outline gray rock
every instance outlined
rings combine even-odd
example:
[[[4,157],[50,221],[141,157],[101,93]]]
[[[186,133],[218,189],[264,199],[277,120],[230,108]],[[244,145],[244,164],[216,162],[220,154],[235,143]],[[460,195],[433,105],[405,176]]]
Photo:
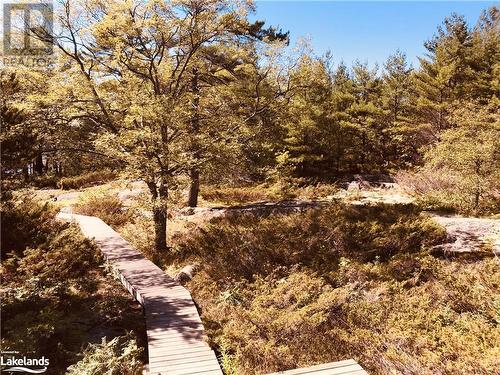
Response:
[[[178,282],[183,283],[190,281],[194,276],[194,275],[199,268],[199,264],[191,264],[193,265],[188,265],[182,268],[179,272],[175,277],[174,279]]]

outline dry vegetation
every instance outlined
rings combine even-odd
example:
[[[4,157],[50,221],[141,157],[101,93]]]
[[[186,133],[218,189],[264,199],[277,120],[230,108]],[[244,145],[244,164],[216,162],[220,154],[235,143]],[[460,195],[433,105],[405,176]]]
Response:
[[[172,271],[186,264],[200,264],[201,268],[188,285],[201,311],[205,327],[212,342],[219,351],[225,374],[258,374],[354,357],[372,374],[497,374],[500,333],[499,325],[500,275],[498,262],[488,254],[444,258],[431,249],[445,240],[444,230],[414,205],[389,205],[355,206],[332,203],[328,206],[300,213],[267,215],[262,212],[215,218],[201,226],[186,226],[185,233],[172,236],[173,248],[162,260]],[[77,212],[100,217],[120,231],[125,238],[151,258],[154,239],[152,220],[125,208],[116,196],[96,190],[83,195],[75,208]],[[116,358],[126,358],[125,365],[132,369],[137,365],[136,356],[126,357],[125,353],[136,352],[136,343],[121,339],[88,347],[82,361],[71,369],[76,374],[81,368],[102,371],[103,362],[122,370]],[[235,189],[218,189],[217,195],[227,197],[227,203],[243,202],[245,196],[257,200],[260,196]],[[17,270],[37,270],[28,251],[25,258]],[[63,259],[79,260],[71,255],[59,260],[65,269],[72,269]],[[40,223],[50,219],[51,215],[41,210],[46,217]],[[306,195],[297,188],[297,195]]]
[[[500,282],[498,264],[494,259],[446,259],[431,255],[430,248],[443,240],[443,230],[411,206],[397,206],[354,208],[334,206],[326,210],[261,218],[245,216],[235,220],[217,219],[194,236],[179,242],[175,249],[177,263],[202,263],[202,269],[188,285],[202,312],[205,325],[213,342],[220,348],[225,372],[229,374],[248,374],[263,373],[354,357],[372,374],[398,373],[407,374],[497,374],[500,335],[498,303]]]
[[[488,254],[444,258],[432,249],[446,239],[443,229],[413,205],[348,206],[334,203],[327,207],[301,213],[270,215],[252,213],[215,218],[201,226],[186,226],[185,233],[172,236],[173,248],[162,260],[172,271],[186,264],[201,264],[200,269],[188,286],[200,308],[209,337],[220,352],[226,374],[259,374],[354,357],[372,374],[496,374],[498,365],[500,276],[498,262]],[[133,215],[122,206],[114,195],[95,194],[84,197],[76,207],[79,212],[100,217],[110,223],[141,251],[151,257],[154,240],[152,220],[140,215]],[[267,190],[246,188],[217,189],[212,194],[214,200],[233,204],[260,200]],[[296,195],[305,196],[304,192],[296,187]],[[112,350],[105,346],[103,352]]]
[[[114,338],[126,335],[125,346],[134,347],[145,344],[145,330],[141,309],[115,279],[104,268],[99,253],[92,243],[84,238],[76,227],[55,220],[55,209],[25,195],[13,201],[9,196],[3,196],[2,203],[2,349],[19,351],[49,358],[50,364],[47,374],[62,374],[68,366],[80,360],[90,369],[92,365],[92,357],[87,359],[92,348],[86,349],[88,344],[101,342],[102,337]],[[141,355],[142,349],[138,349],[130,355],[112,358],[116,367],[137,369],[130,373],[139,374],[144,359]],[[92,373],[105,373],[84,371],[77,374]],[[138,338],[128,332],[137,332]]]
[[[339,189],[335,184],[313,183],[305,179],[291,178],[284,181],[276,182],[272,184],[262,184],[255,186],[245,186],[235,187],[207,185],[202,187],[201,194],[202,199],[210,204],[216,203],[227,205],[234,205],[267,201],[275,201],[289,199],[323,199],[334,194]]]
[[[497,185],[498,181],[490,182],[489,185],[484,184],[479,205],[475,206],[473,195],[466,187],[461,176],[454,175],[448,171],[436,170],[426,170],[422,169],[417,172],[419,173],[402,171],[398,172],[396,179],[400,185],[409,193],[417,198],[418,202],[424,209],[469,215],[486,215],[498,213],[500,210],[500,191]]]
[[[101,190],[96,191],[91,191],[81,196],[78,202],[73,206],[73,210],[75,213],[89,216],[95,216],[101,218],[104,222],[113,227],[118,227],[127,223],[131,218],[130,212],[126,210],[122,202],[116,195],[105,192]]]
[[[68,190],[71,189],[79,189],[90,186],[102,184],[109,181],[116,179],[117,173],[112,171],[104,170],[99,171],[89,172],[88,173],[70,177],[64,177],[59,180],[58,185],[62,189]]]
[[[432,251],[434,245],[442,243],[445,238],[444,230],[413,205],[348,206],[333,204],[326,208],[293,214],[265,216],[252,214],[213,219],[201,227],[188,227],[184,235],[173,236],[174,246],[163,261],[174,269],[186,264],[202,264],[200,271],[188,285],[201,310],[205,326],[213,343],[220,351],[225,372],[229,374],[249,374],[262,373],[354,357],[371,373],[434,374],[495,374],[498,363],[500,276],[498,262],[487,254],[467,257],[445,258]],[[131,216],[121,207],[117,210],[113,197],[105,197],[88,213],[102,217],[113,223],[129,241],[150,257],[153,244],[152,222],[145,217]],[[217,198],[231,203],[258,200],[262,197],[247,188],[217,189]],[[129,215],[129,222],[119,226],[121,215]],[[108,217],[117,215],[117,220]]]

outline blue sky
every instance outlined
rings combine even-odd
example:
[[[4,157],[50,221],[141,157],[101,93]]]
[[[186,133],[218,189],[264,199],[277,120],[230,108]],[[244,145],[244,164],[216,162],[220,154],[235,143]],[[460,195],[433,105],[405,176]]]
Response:
[[[464,15],[473,26],[482,10],[500,2],[488,1],[384,1],[289,1],[256,0],[257,12],[252,18],[266,21],[269,25],[278,26],[290,32],[292,45],[300,37],[307,36],[311,38],[315,53],[321,55],[328,50],[332,50],[335,64],[342,60],[349,65],[355,60],[367,61],[371,66],[376,62],[383,63],[389,55],[399,48],[406,53],[409,60],[415,67],[419,66],[417,56],[422,56],[425,52],[423,42],[432,36],[445,17],[454,12]]]

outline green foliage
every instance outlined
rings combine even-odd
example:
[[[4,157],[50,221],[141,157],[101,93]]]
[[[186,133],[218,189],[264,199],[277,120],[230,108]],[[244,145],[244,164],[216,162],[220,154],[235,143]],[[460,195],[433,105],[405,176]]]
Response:
[[[404,54],[399,53],[388,60],[382,81],[379,77],[377,69],[370,70],[366,64],[356,63],[350,71],[342,64],[334,72],[330,68],[331,62],[327,59],[315,59],[306,55],[292,74],[292,80],[300,87],[290,101],[287,107],[289,112],[284,124],[287,134],[284,140],[285,151],[278,155],[277,166],[281,171],[291,173],[286,169],[291,169],[292,175],[305,176],[316,176],[324,180],[332,180],[345,173],[370,172],[381,172],[390,167],[400,167],[411,161],[412,155],[406,144],[412,134],[408,130],[410,72]]]
[[[147,183],[154,213],[156,253],[166,250],[168,209],[171,195],[183,179],[190,179],[190,206],[196,206],[200,183],[229,183],[235,186],[269,180],[282,185],[281,196],[294,196],[288,178],[305,177],[328,183],[359,173],[388,173],[398,169],[434,163],[427,152],[432,146],[442,156],[450,143],[460,144],[460,149],[468,150],[467,165],[482,148],[497,145],[470,141],[469,135],[475,132],[474,120],[465,117],[458,126],[456,107],[498,108],[500,57],[498,25],[500,12],[495,5],[484,12],[472,28],[461,15],[453,15],[445,19],[434,37],[424,45],[428,52],[418,68],[412,68],[401,50],[390,56],[381,70],[356,61],[350,68],[341,63],[334,69],[331,53],[319,58],[300,44],[297,55],[286,56],[287,34],[248,20],[253,8],[251,3],[208,0],[201,2],[180,2],[134,1],[122,3],[86,1],[84,8],[67,1],[69,12],[60,12],[62,32],[54,37],[55,46],[62,51],[62,57],[49,72],[2,72],[2,120],[7,130],[2,136],[7,164],[1,171],[10,178],[22,172],[26,181],[31,180],[29,163],[37,175],[73,175],[109,167]],[[483,199],[490,185],[495,185],[494,165],[481,170],[480,177],[468,178],[463,188],[472,192],[475,210],[485,201],[490,211],[498,197]],[[60,184],[64,189],[79,188],[115,177],[104,172],[93,172],[79,177],[63,178]],[[444,158],[464,162],[465,151]],[[248,202],[258,197],[254,193],[234,199]],[[453,173],[471,176],[454,163]],[[479,133],[482,140],[492,136],[490,130]],[[52,184],[54,180],[38,178],[40,184]],[[492,182],[479,188],[478,180]]]
[[[82,374],[93,375],[139,375],[143,374],[143,365],[140,359],[142,349],[138,347],[134,338],[129,335],[115,338],[108,342],[104,338],[101,345],[91,344],[84,350],[82,359],[77,363],[68,368],[67,375],[78,375]]]
[[[261,374],[353,357],[371,373],[446,374],[470,373],[477,374],[496,373],[500,333],[497,301],[499,294],[498,263],[492,258],[480,260],[455,260],[435,258],[426,250],[443,240],[443,230],[421,215],[416,208],[401,206],[347,208],[340,206],[300,214],[216,219],[209,227],[178,245],[179,255],[204,266],[188,286],[200,306],[206,327],[212,340],[222,348],[223,362],[229,373],[246,374]]]
[[[42,202],[38,201],[28,194],[17,195],[13,198],[11,192],[2,192],[1,217],[2,223],[1,227],[2,253],[2,259],[5,260],[13,256],[20,257],[28,246],[37,246],[47,241],[53,232],[61,228],[61,224],[55,222],[54,218],[56,213],[55,209]]]
[[[2,68],[0,72],[0,124],[2,131],[0,136],[2,164],[2,180],[17,173],[17,168],[23,168],[28,161],[35,156],[34,144],[37,138],[36,132],[32,127],[26,126],[25,122],[29,114],[22,102],[26,98],[31,87],[21,77],[32,78],[34,74],[27,72],[18,72],[13,69],[6,69]],[[10,168],[10,173],[6,175],[5,170]]]
[[[131,213],[124,207],[122,202],[116,195],[107,193],[103,191],[93,191],[82,195],[79,202],[74,207],[74,212],[84,215],[91,216],[95,216],[100,218],[107,224],[114,227],[118,227],[127,223],[131,217]]]
[[[498,23],[500,18],[498,8],[492,7],[482,15],[476,27],[471,29],[463,17],[456,15],[446,18],[435,37],[425,44],[428,51],[427,58],[420,59],[420,69],[411,69],[403,52],[398,51],[387,60],[381,73],[358,62],[349,69],[341,63],[336,70],[332,70],[330,58],[315,58],[308,55],[303,56],[291,74],[291,80],[296,88],[286,107],[287,112],[282,122],[285,135],[280,143],[276,167],[284,174],[299,176],[317,176],[329,181],[347,173],[375,173],[421,165],[426,146],[432,145],[441,139],[443,131],[454,126],[454,106],[463,106],[464,102],[477,102],[480,108],[490,106],[498,108],[498,80],[494,77],[498,68],[499,44]],[[456,134],[457,138],[470,140],[465,134]],[[475,152],[473,147],[464,145],[471,153]],[[473,127],[467,131],[473,132]]]
[[[66,190],[71,189],[79,189],[95,185],[102,184],[106,182],[114,180],[117,176],[117,172],[107,170],[90,172],[80,175],[71,177],[67,177],[61,178],[58,184],[59,187]]]
[[[386,259],[397,253],[413,253],[438,242],[443,238],[443,231],[429,219],[422,215],[412,206],[353,207],[338,205],[332,207],[287,215],[274,215],[263,219],[254,213],[237,217],[214,219],[207,227],[178,246],[178,255],[186,258],[202,257],[212,276],[251,279],[255,275],[264,275],[298,264],[309,267],[313,270],[326,272],[337,268],[340,257],[348,255],[359,260],[372,261],[376,259]]]
[[[2,203],[2,250],[7,254],[2,263],[2,350],[17,350],[24,354],[45,356],[50,359],[49,374],[62,374],[68,365],[77,361],[82,344],[94,342],[104,336],[112,337],[122,334],[124,330],[143,331],[140,307],[133,308],[132,299],[110,275],[106,275],[100,268],[102,259],[96,247],[88,240],[84,238],[75,226],[55,220],[55,211],[49,206],[27,196],[17,196],[15,201],[4,195]]]
[[[488,214],[497,212],[500,206],[500,195],[498,189],[500,182],[500,145],[499,140],[500,132],[498,115],[496,111],[497,107],[494,101],[488,105],[480,106],[476,103],[461,103],[450,113],[450,123],[452,127],[442,132],[440,140],[425,153],[425,166],[416,173],[408,173],[400,172],[398,176],[398,182],[407,187],[410,192],[416,194],[423,206],[429,209],[446,209],[465,214]]]
[[[427,166],[436,169],[442,169],[455,177],[458,182],[458,190],[463,194],[465,199],[457,201],[457,205],[464,211],[488,212],[497,211],[500,206],[500,197],[496,191],[500,183],[500,117],[498,113],[498,105],[480,107],[472,104],[466,105],[462,103],[461,108],[454,110],[451,120],[456,126],[443,132],[440,141],[426,153]]]

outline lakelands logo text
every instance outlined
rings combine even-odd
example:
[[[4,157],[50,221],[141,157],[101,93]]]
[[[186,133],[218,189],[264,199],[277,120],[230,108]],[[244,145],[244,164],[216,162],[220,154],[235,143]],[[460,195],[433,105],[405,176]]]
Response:
[[[21,358],[16,358],[11,356],[7,356],[1,355],[0,360],[0,364],[2,368],[2,372],[22,373],[41,374],[47,371],[49,364],[49,359],[43,356],[40,358],[31,358],[24,356]]]

